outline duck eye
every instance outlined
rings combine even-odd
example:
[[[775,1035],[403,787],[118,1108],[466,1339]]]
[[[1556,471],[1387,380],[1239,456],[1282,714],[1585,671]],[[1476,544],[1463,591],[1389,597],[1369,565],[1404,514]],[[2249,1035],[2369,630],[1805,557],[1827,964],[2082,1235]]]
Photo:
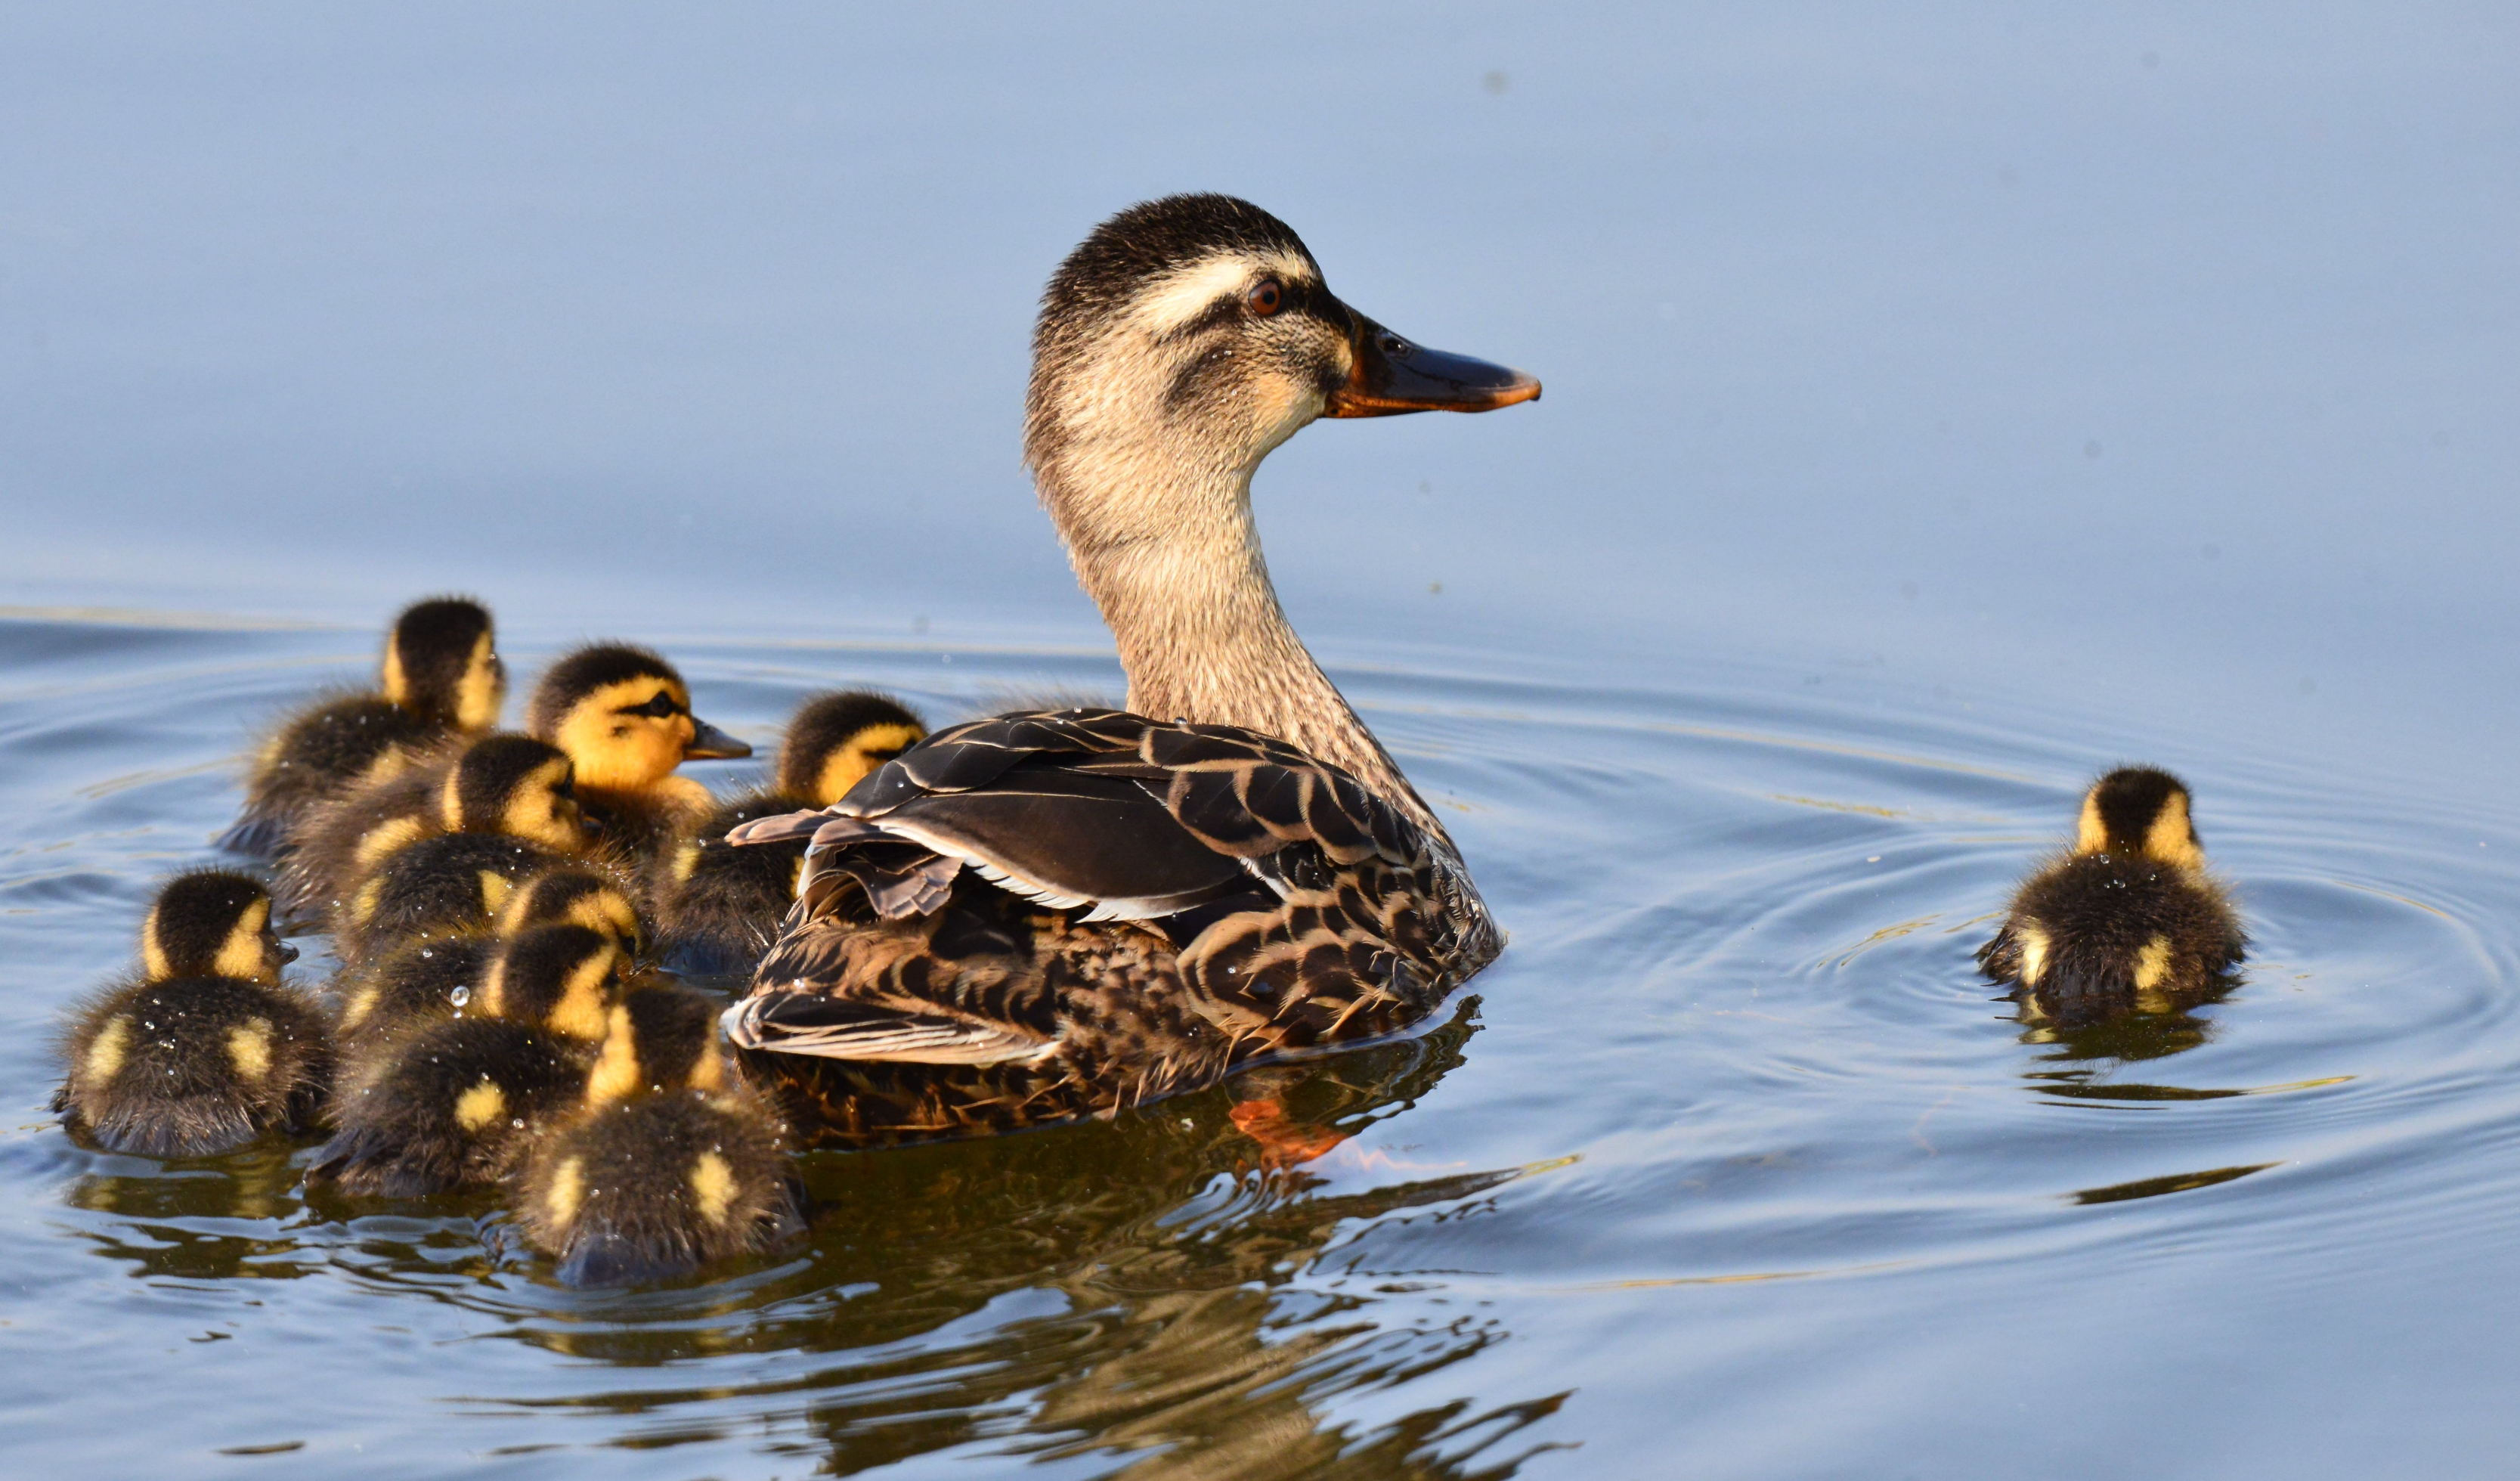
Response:
[[[1282,286],[1275,278],[1264,280],[1247,293],[1246,304],[1254,315],[1267,318],[1277,312],[1283,306],[1284,296]]]

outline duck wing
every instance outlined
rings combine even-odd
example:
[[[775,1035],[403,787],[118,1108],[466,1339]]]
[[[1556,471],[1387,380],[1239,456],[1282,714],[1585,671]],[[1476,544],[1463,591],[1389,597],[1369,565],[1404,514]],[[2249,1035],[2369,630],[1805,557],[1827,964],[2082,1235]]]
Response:
[[[1442,865],[1424,833],[1345,773],[1268,737],[1235,727],[1166,724],[1119,710],[1076,709],[997,717],[944,730],[869,776],[832,808],[752,822],[728,835],[734,843],[812,839],[801,894],[748,999],[730,1014],[729,1030],[743,1047],[944,1063],[1003,1062],[1075,1045],[1077,1018],[1155,1012],[1162,1052],[1190,1033],[1180,1012],[1256,1053],[1371,1036],[1410,1024],[1502,944],[1466,881]],[[984,900],[999,894],[1060,917],[1054,950]],[[840,1013],[791,1001],[806,995],[873,1011]],[[957,938],[996,931],[1004,943],[980,948]]]

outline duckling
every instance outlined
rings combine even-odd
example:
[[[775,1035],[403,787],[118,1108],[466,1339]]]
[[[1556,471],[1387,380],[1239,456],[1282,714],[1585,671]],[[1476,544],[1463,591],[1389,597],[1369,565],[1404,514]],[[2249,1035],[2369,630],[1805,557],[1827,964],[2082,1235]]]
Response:
[[[644,864],[715,804],[705,785],[672,773],[685,760],[749,757],[750,746],[693,714],[688,689],[676,668],[651,650],[619,644],[598,644],[565,654],[542,676],[528,704],[526,730],[566,752],[575,764],[579,799],[605,832],[607,847],[624,860]]]
[[[486,927],[418,937],[365,964],[345,967],[334,984],[337,1005],[335,1030],[346,1061],[365,1063],[377,1060],[379,1048],[410,1029],[451,1018],[467,1008],[486,973],[498,943],[538,925],[575,922],[610,936],[635,958],[652,934],[620,880],[609,871],[591,864],[561,864],[509,887],[496,874],[480,876],[485,906],[495,879],[507,893]]]
[[[202,871],[177,875],[162,886],[141,927],[141,973],[98,992],[74,1012],[59,1047],[68,1072],[53,1102],[73,1127],[109,1150],[158,1156],[205,1155],[239,1146],[275,1127],[296,1130],[312,1125],[331,1082],[335,1051],[322,1011],[304,993],[282,982],[280,969],[297,954],[275,935],[270,897],[258,880],[229,871]]]
[[[2000,932],[1978,952],[1979,966],[1992,980],[2016,984],[2029,1012],[2073,1023],[2092,1021],[2130,1009],[2162,1013],[2200,1001],[2245,954],[2246,935],[2224,887],[2208,875],[2186,786],[2170,773],[2148,768],[2123,768],[2100,777],[2086,793],[2075,842],[2018,888]]]
[[[284,907],[294,919],[320,918],[344,934],[344,950],[356,952],[373,936],[362,918],[383,902],[359,899],[360,891],[389,856],[429,837],[459,833],[498,834],[527,842],[560,857],[579,854],[588,844],[587,828],[577,803],[571,763],[565,752],[525,736],[499,732],[473,740],[443,760],[357,788],[322,806],[310,819],[277,875]]]
[[[768,1250],[804,1230],[803,1196],[782,1153],[782,1127],[754,1099],[730,1086],[715,1032],[715,1004],[696,992],[679,989],[634,991],[610,1010],[608,1034],[587,1087],[580,1116],[538,1142],[521,1178],[519,1219],[527,1240],[559,1260],[559,1278],[572,1285],[611,1285],[674,1277],[727,1257]]]
[[[620,986],[621,945],[606,933],[575,923],[534,927],[506,942],[493,960],[477,1000],[482,1016],[460,1016],[395,1040],[388,1060],[372,1073],[347,1078],[332,1108],[338,1131],[308,1175],[353,1193],[413,1196],[508,1177],[521,1161],[530,1139],[580,1098]]]
[[[791,904],[805,857],[805,839],[742,848],[724,842],[727,831],[753,820],[824,807],[839,800],[859,780],[923,739],[925,728],[921,718],[887,696],[848,691],[809,698],[790,718],[777,766],[775,785],[728,800],[699,820],[674,849],[658,856],[648,875],[666,968],[689,977],[748,974],[776,935],[780,920]]]
[[[329,695],[284,719],[257,748],[239,820],[218,841],[222,848],[266,859],[286,852],[295,830],[316,806],[352,785],[390,771],[450,738],[483,733],[496,724],[506,694],[506,669],[496,651],[492,615],[478,603],[460,597],[427,599],[404,609],[388,631],[376,691]]]

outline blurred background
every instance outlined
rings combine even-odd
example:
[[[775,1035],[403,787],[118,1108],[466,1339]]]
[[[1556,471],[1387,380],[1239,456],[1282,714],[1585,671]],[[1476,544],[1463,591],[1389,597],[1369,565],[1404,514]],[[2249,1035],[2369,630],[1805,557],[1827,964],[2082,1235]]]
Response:
[[[1298,228],[1342,294],[1407,335],[1541,374],[1538,409],[1318,427],[1272,459],[1254,490],[1276,573],[1299,626],[1336,664],[1397,644],[1574,651],[1620,666],[1745,656],[1998,703],[2046,693],[2489,784],[2516,704],[2509,679],[2520,312],[2519,17],[2499,6],[2136,6],[2034,19],[2004,7],[1278,7],[1227,15],[1152,7],[553,6],[344,11],[311,5],[7,7],[0,27],[0,601],[23,606],[175,606],[372,626],[399,597],[432,587],[479,590],[519,629],[992,634],[1102,644],[1017,461],[1029,317],[1048,269],[1097,220],[1129,201],[1193,188],[1245,194]]]

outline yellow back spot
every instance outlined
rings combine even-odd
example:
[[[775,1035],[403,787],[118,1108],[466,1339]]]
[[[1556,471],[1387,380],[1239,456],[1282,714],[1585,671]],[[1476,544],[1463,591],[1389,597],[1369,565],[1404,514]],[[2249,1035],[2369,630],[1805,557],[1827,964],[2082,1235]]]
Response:
[[[2023,926],[2017,933],[2019,948],[2019,980],[2026,986],[2036,987],[2044,971],[2050,949],[2050,940],[2045,931],[2035,926]]]
[[[2169,974],[2172,944],[2167,935],[2154,935],[2138,953],[2135,965],[2134,985],[2138,992],[2148,992],[2158,987]]]
[[[268,1074],[271,1064],[272,1026],[266,1019],[256,1016],[244,1025],[230,1030],[227,1036],[227,1050],[239,1076],[249,1083],[258,1083]]]
[[[495,914],[502,908],[514,888],[513,880],[495,871],[483,870],[477,873],[480,895],[486,910]]]
[[[468,732],[483,732],[496,724],[505,696],[504,670],[497,660],[493,635],[486,631],[477,638],[457,690],[455,717],[457,726]]]
[[[563,1160],[555,1171],[544,1196],[544,1215],[553,1226],[564,1229],[573,1223],[584,1198],[583,1163],[581,1158],[572,1156]]]
[[[671,866],[671,877],[678,882],[687,881],[695,871],[702,851],[698,841],[686,841],[677,846]]]
[[[702,1217],[713,1225],[724,1226],[737,1191],[736,1182],[731,1168],[723,1156],[715,1151],[704,1151],[696,1158],[690,1174],[690,1182]]]
[[[635,1095],[643,1089],[644,1072],[639,1061],[635,1035],[627,1009],[617,1005],[610,1009],[603,1050],[590,1076],[585,1099],[589,1106],[599,1106]]]
[[[213,968],[218,975],[262,982],[276,981],[278,965],[262,938],[272,909],[267,898],[250,903],[233,927],[214,958]]]
[[[869,725],[847,738],[846,741],[827,757],[816,780],[813,801],[827,807],[844,795],[855,784],[883,763],[869,752],[898,752],[916,744],[925,734],[920,727],[902,723]]]
[[[689,1073],[685,1082],[691,1089],[706,1092],[718,1092],[724,1088],[725,1080],[724,1060],[713,1040],[705,1049]]]
[[[2146,856],[2159,862],[2188,869],[2201,869],[2204,862],[2201,850],[2194,841],[2187,800],[2183,793],[2173,792],[2147,830],[2143,844]]]
[[[458,1125],[466,1131],[478,1131],[506,1113],[506,1100],[503,1089],[495,1082],[485,1079],[462,1093],[457,1100],[455,1114]]]
[[[100,1085],[110,1082],[124,1063],[131,1030],[131,1021],[126,1015],[116,1015],[109,1020],[89,1047],[83,1062],[85,1076],[91,1084]]]
[[[398,817],[380,825],[361,837],[354,849],[354,861],[362,869],[371,869],[391,854],[427,835],[429,830],[428,824],[416,817]]]
[[[339,1026],[345,1029],[355,1028],[374,1010],[381,997],[381,991],[374,983],[360,987],[343,1000],[339,1014]]]

